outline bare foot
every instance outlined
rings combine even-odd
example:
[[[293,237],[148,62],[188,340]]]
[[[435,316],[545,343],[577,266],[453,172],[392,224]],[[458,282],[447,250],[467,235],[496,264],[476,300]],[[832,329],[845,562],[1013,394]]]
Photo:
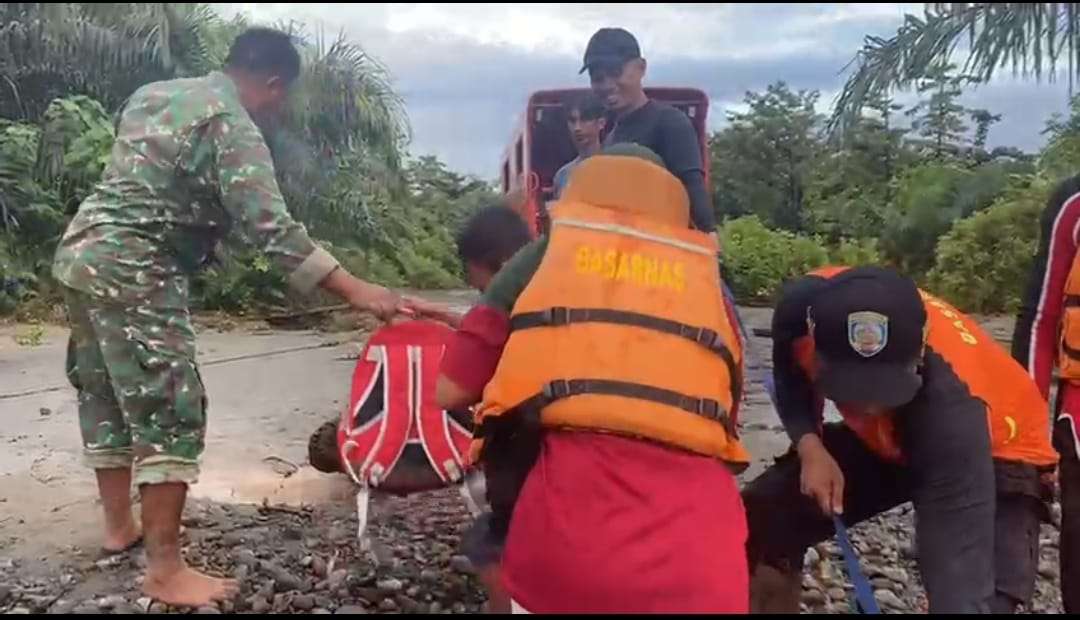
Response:
[[[110,554],[121,553],[128,550],[142,540],[142,530],[135,524],[134,520],[130,520],[125,524],[114,529],[107,526],[102,547],[105,552]]]
[[[145,594],[158,602],[177,607],[200,607],[231,599],[239,593],[239,585],[236,580],[211,577],[186,566],[171,574],[159,575],[148,572],[142,588]]]

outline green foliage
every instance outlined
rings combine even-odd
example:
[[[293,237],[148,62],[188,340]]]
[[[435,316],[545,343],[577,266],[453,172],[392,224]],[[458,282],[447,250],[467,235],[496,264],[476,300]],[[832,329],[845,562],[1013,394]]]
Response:
[[[0,317],[13,313],[20,304],[28,301],[35,296],[35,292],[38,282],[37,277],[22,264],[10,251],[8,247],[10,237],[0,234]]]
[[[221,310],[242,313],[253,308],[264,308],[282,305],[285,300],[285,276],[261,254],[249,250],[224,253],[215,264],[195,278],[192,292],[200,308],[207,310]]]
[[[864,45],[852,61],[854,68],[842,90],[829,122],[830,130],[840,134],[854,125],[867,101],[895,89],[905,89],[928,75],[929,71],[954,57],[964,58],[964,72],[985,83],[1008,66],[1014,75],[1033,78],[1054,77],[1060,68],[1067,67],[1071,87],[1074,77],[1080,74],[1080,63],[1076,62],[1076,51],[1080,49],[1080,12],[1074,3],[928,3],[923,17],[908,14],[893,37],[868,36]]]
[[[925,273],[933,264],[933,252],[938,238],[950,228],[952,222],[963,215],[956,201],[962,184],[971,177],[971,172],[956,165],[927,163],[912,168],[902,174],[895,182],[896,199],[893,207],[887,215],[885,226],[881,239],[882,250],[887,260],[902,270],[914,276]]]
[[[355,274],[361,274],[366,280],[390,287],[400,287],[405,286],[406,282],[399,268],[395,262],[374,251],[366,251],[351,247],[341,247],[324,242],[324,246],[334,255],[345,269]]]
[[[34,347],[39,346],[44,342],[45,331],[43,326],[39,324],[34,324],[24,329],[14,337],[16,343],[21,346],[26,347]]]
[[[881,234],[894,193],[891,181],[896,172],[910,166],[916,155],[901,142],[907,130],[893,126],[895,113],[902,107],[887,99],[874,102],[873,114],[862,118],[854,130],[848,133],[840,147],[825,151],[815,163],[806,193],[806,221],[808,229],[833,241],[846,237],[875,237]]]
[[[0,255],[1,276],[7,274],[31,274],[37,276],[47,274],[52,250],[64,227],[64,220],[56,192],[42,187],[34,179],[35,154],[41,132],[35,127],[21,123],[13,123],[0,119],[0,242],[5,250]]]
[[[38,141],[39,131],[35,126],[19,123],[13,123],[0,119],[0,229],[6,234],[11,235],[19,227],[19,214],[24,205],[32,201],[38,189],[33,182],[33,155]]]
[[[722,251],[724,270],[728,283],[737,298],[745,302],[770,302],[785,280],[803,274],[812,269],[827,264],[829,258],[827,250],[815,240],[786,231],[771,229],[765,226],[757,216],[744,216],[724,223],[720,231],[720,242]]]
[[[719,231],[724,272],[727,283],[740,301],[747,303],[772,302],[784,282],[827,264],[844,265],[878,264],[882,262],[875,239],[843,239],[830,248],[820,239],[768,228],[755,216],[745,216],[724,223]]]
[[[920,280],[933,265],[934,251],[940,237],[950,229],[954,221],[988,208],[1006,187],[1013,175],[1031,171],[1027,164],[992,161],[973,168],[967,168],[957,162],[924,163],[908,169],[894,181],[895,199],[887,214],[884,229],[880,238],[881,249],[887,261]]]
[[[769,228],[780,228],[818,237],[826,247],[844,247],[853,240],[877,239],[880,253],[858,258],[887,261],[922,281],[933,264],[934,247],[956,220],[986,208],[1003,192],[1012,175],[1032,173],[1032,165],[1012,151],[987,153],[983,147],[991,126],[1001,117],[985,110],[970,110],[957,103],[962,87],[974,82],[972,77],[956,74],[952,66],[939,64],[919,85],[920,100],[907,111],[914,124],[909,130],[898,113],[901,107],[886,97],[869,99],[865,110],[838,139],[827,141],[818,136],[812,105],[816,94],[791,93],[783,84],[772,85],[765,94],[748,93],[749,112],[731,115],[732,125],[713,135],[710,143],[716,211],[725,218],[754,213]],[[974,137],[968,137],[967,117],[975,121]]]
[[[0,312],[8,312],[36,289],[49,289],[51,257],[67,219],[89,193],[107,165],[115,134],[111,116],[134,89],[152,80],[204,73],[221,66],[233,38],[249,25],[246,17],[223,20],[204,3],[42,4],[18,3],[0,6],[0,132]],[[403,101],[391,86],[391,77],[383,65],[345,37],[312,36],[295,24],[277,25],[294,35],[304,66],[282,127],[267,136],[284,196],[292,214],[359,276],[393,286],[450,287],[462,284],[452,235],[468,213],[495,200],[495,193],[483,181],[454,174],[433,157],[404,163],[404,147],[410,132]],[[196,307],[238,312],[297,302],[288,295],[283,274],[256,252],[229,238],[217,262],[192,282]]]
[[[846,238],[840,240],[837,245],[828,248],[829,263],[835,265],[856,266],[863,265],[882,264],[883,260],[878,247],[877,239],[854,239]]]
[[[929,140],[930,150],[934,157],[941,158],[959,144],[969,128],[964,121],[966,115],[970,113],[967,108],[958,103],[964,85],[974,81],[970,76],[954,75],[955,66],[943,62],[930,67],[922,78],[916,82],[917,93],[930,96],[920,101],[907,111],[907,115],[913,118],[913,129],[920,136]],[[988,132],[989,120],[983,116],[983,133]]]
[[[78,205],[90,192],[107,165],[115,135],[113,124],[100,103],[82,94],[54,100],[45,111],[41,123],[42,128],[38,145],[35,175],[43,186],[57,191],[67,213],[74,213]]]
[[[1048,120],[1042,133],[1047,139],[1047,144],[1039,158],[1038,165],[1041,174],[1051,179],[1061,180],[1076,174],[1080,167],[1080,94],[1070,99],[1069,114],[1066,118],[1056,113]]]
[[[1042,178],[1019,177],[990,208],[958,221],[939,242],[935,258],[935,265],[928,278],[931,289],[964,310],[975,312],[1014,312],[1018,308],[1022,286],[1028,274],[1038,241],[1038,220],[1052,187],[1051,183]]]
[[[220,20],[206,3],[0,3],[0,85],[0,117],[37,121],[54,98],[83,93],[99,100],[109,109],[115,108],[139,86],[149,82],[178,76],[202,74],[211,68],[206,39],[207,31],[217,26]]]
[[[984,149],[986,145],[989,133],[990,127],[1001,120],[1001,115],[993,114],[985,109],[970,109],[969,113],[972,120],[976,125],[975,133],[972,144],[978,150]]]
[[[327,175],[325,185],[303,206],[322,215],[309,226],[315,237],[327,237],[321,243],[352,273],[385,286],[424,288],[450,288],[462,286],[461,268],[454,245],[453,234],[474,209],[494,203],[498,198],[485,183],[450,172],[435,158],[426,158],[407,162],[402,175],[403,188],[394,192],[370,179],[365,166],[372,164],[368,157],[356,157],[340,162],[339,167]],[[276,306],[298,302],[291,298],[282,274],[257,253],[245,248],[237,247],[196,279],[193,294],[202,309],[241,312],[246,308]],[[325,203],[312,208],[311,200]]]
[[[1074,100],[1071,115],[1047,123],[1048,144],[1034,169],[1017,149],[985,150],[989,130],[1001,118],[987,110],[968,110],[957,102],[961,90],[1003,64],[1043,53],[1031,43],[1055,28],[1027,30],[1029,36],[993,39],[1009,24],[1029,28],[1072,5],[935,5],[924,19],[910,18],[894,40],[870,39],[832,120],[845,131],[824,138],[816,91],[795,91],[781,82],[745,97],[747,112],[729,114],[730,124],[709,138],[714,207],[726,221],[721,230],[725,269],[732,287],[743,301],[768,301],[783,281],[824,264],[892,263],[969,309],[1011,309],[1031,233],[1023,223],[1041,204],[1047,183],[1080,170],[1080,99]],[[114,137],[112,116],[134,89],[152,80],[200,74],[220,66],[233,37],[249,25],[246,17],[224,20],[203,3],[11,3],[0,5],[0,314],[11,312],[17,304],[40,303],[54,293],[48,267],[66,221],[103,173]],[[389,286],[437,288],[462,285],[453,236],[470,213],[498,199],[485,181],[456,174],[435,158],[406,159],[409,119],[385,67],[345,37],[313,36],[294,24],[281,25],[296,38],[305,65],[285,123],[267,137],[289,209],[352,273]],[[267,259],[230,241],[217,263],[192,283],[197,307],[240,312],[298,303],[286,290],[284,277]],[[913,107],[914,129],[906,128],[886,90],[898,84],[916,86],[921,100]],[[970,62],[958,74],[942,62],[962,34],[973,36]],[[1076,36],[1060,27],[1080,20],[1072,13],[1057,29],[1058,45]]]
[[[814,109],[819,95],[817,91],[793,91],[782,81],[769,86],[765,93],[747,93],[744,101],[750,107],[747,113],[729,113],[730,126],[712,135],[710,143],[714,200],[717,211],[725,218],[753,214],[771,226],[796,231],[803,229],[804,190],[810,167],[821,147],[816,133],[820,118]]]

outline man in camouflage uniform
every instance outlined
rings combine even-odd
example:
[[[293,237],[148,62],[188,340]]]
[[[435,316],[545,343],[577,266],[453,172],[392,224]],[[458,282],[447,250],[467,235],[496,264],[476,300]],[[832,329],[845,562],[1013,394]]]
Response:
[[[94,193],[85,200],[61,241],[55,258],[54,275],[64,285],[72,331],[68,374],[79,393],[79,415],[87,465],[95,469],[105,513],[105,551],[118,553],[137,544],[145,535],[149,563],[143,589],[151,597],[172,605],[199,606],[234,595],[236,582],[206,576],[186,566],[179,553],[179,523],[188,485],[196,481],[206,428],[206,395],[195,361],[195,336],[189,315],[189,278],[206,262],[216,242],[229,233],[261,249],[288,274],[291,286],[304,293],[321,286],[356,306],[387,318],[397,313],[435,312],[434,308],[351,276],[290,217],[276,182],[270,154],[254,118],[268,124],[280,113],[289,87],[300,71],[300,58],[286,34],[266,29],[251,29],[234,40],[225,70],[200,78],[151,83],[135,92],[123,110],[109,164]],[[142,491],[142,534],[133,519],[129,494],[132,482]]]

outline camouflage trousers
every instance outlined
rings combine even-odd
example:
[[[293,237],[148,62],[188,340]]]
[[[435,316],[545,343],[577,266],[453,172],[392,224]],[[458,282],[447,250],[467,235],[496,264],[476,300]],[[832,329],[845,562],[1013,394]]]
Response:
[[[65,292],[71,330],[67,363],[67,376],[78,392],[78,412],[86,465],[94,469],[133,467],[133,484],[194,483],[198,475],[198,461],[204,446],[206,419],[206,393],[195,363],[195,336],[188,312],[151,307],[112,304],[68,288]]]

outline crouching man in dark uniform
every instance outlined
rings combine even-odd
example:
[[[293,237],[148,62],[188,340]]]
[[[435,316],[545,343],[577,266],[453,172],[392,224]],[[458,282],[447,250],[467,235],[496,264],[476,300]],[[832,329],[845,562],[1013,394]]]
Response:
[[[1039,526],[1046,513],[1039,472],[1054,468],[1058,458],[1050,443],[1048,408],[1037,388],[1019,364],[971,319],[917,288],[909,278],[879,267],[823,269],[786,285],[773,317],[775,401],[781,419],[793,443],[792,450],[742,492],[748,519],[752,610],[766,612],[798,612],[802,559],[807,548],[833,535],[832,514],[851,526],[907,501],[914,501],[919,568],[933,613],[1011,612],[1032,598],[1038,555]],[[824,398],[836,403],[844,422],[822,424]]]

